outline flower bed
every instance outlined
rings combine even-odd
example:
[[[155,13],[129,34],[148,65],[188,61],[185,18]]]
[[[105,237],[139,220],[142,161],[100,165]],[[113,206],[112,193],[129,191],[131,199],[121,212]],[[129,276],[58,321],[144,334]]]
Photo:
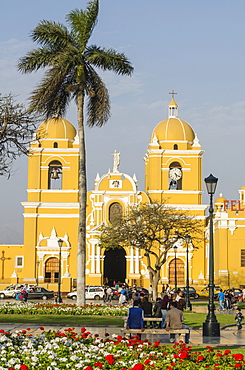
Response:
[[[103,340],[96,334],[92,336],[85,328],[82,328],[80,333],[75,333],[73,329],[68,329],[64,332],[56,331],[51,331],[45,332],[43,328],[39,328],[43,330],[42,334],[35,336],[29,335],[28,330],[23,330],[12,334],[8,332],[0,331],[0,370],[14,370],[21,369],[25,370],[44,369],[50,370],[69,369],[96,370],[104,369],[105,370],[138,370],[165,369],[169,370],[186,369],[216,369],[225,370],[233,368],[237,368],[244,369],[244,360],[242,354],[232,354],[228,349],[223,352],[217,351],[208,346],[205,351],[200,352],[196,351],[192,351],[191,346],[179,343],[172,346],[162,345],[158,342],[152,344],[148,341],[141,341],[137,338],[131,339],[127,339],[119,336],[109,339],[107,333]]]
[[[7,303],[0,306],[0,314],[33,314],[48,315],[46,314],[55,315],[85,315],[89,316],[93,315],[110,316],[124,316],[128,314],[128,307],[116,306],[111,305],[93,304],[88,304],[84,307],[73,304],[64,304],[42,303],[17,303]]]

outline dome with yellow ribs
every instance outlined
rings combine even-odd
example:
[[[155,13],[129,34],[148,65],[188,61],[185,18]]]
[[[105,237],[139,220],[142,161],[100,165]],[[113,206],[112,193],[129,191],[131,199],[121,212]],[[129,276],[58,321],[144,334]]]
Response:
[[[67,139],[74,140],[74,139],[76,135],[76,130],[72,123],[66,119],[61,117],[57,117],[59,118],[50,118],[43,122],[39,127],[37,131],[37,134],[39,138],[40,139],[44,138],[45,139],[49,138],[56,139]]]
[[[215,204],[222,204],[225,203],[223,202],[227,200],[224,196],[223,198],[222,192],[216,200],[215,199]]]
[[[152,140],[155,135],[160,143],[164,141],[183,141],[193,143],[195,136],[195,134],[191,126],[185,121],[178,118],[178,105],[173,98],[171,102],[168,106],[169,112],[168,119],[161,121],[154,129],[152,133]]]

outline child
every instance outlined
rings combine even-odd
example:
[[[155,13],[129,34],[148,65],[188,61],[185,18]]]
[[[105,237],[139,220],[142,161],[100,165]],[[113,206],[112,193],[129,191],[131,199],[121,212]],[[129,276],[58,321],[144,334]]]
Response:
[[[236,314],[235,319],[237,323],[237,326],[238,330],[242,329],[242,325],[241,323],[244,318],[244,317],[241,312],[241,308],[237,308],[236,310]]]

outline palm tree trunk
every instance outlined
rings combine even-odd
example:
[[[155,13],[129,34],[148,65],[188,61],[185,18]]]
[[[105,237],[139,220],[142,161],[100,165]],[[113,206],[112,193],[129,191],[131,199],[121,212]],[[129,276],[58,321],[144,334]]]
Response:
[[[78,238],[77,267],[77,306],[85,306],[85,292],[86,278],[85,274],[86,258],[86,197],[87,193],[86,174],[86,160],[85,139],[83,111],[84,105],[84,93],[82,89],[78,94],[77,101],[77,105],[78,113],[77,111],[78,123],[79,149],[79,215]]]

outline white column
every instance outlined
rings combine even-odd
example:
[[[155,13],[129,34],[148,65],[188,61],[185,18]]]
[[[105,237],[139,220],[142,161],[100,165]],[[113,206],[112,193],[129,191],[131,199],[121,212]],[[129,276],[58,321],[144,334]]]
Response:
[[[139,249],[137,248],[135,248],[135,274],[139,274]]]
[[[130,247],[130,274],[133,274],[134,272],[134,248],[132,247]]]
[[[97,243],[97,252],[96,267],[96,273],[101,273],[100,257],[101,253],[101,249],[99,245]]]
[[[94,242],[91,246],[91,273],[95,273],[95,247]]]

